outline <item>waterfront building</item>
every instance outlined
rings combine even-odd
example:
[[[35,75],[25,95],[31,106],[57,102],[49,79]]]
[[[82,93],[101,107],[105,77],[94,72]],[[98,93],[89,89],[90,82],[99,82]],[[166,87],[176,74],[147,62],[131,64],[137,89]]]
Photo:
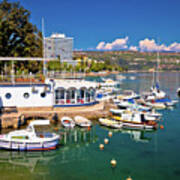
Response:
[[[96,87],[99,85],[96,83],[83,80],[66,80],[60,79],[62,80],[54,80],[55,84],[54,88],[55,98],[54,106],[72,106],[87,105],[91,105],[96,103]]]
[[[73,38],[69,37],[65,37],[67,36],[64,34],[52,34],[50,37],[46,37],[45,40],[45,58],[60,58],[61,62],[66,62],[73,65],[75,64],[75,60],[74,62],[72,57],[73,51]]]
[[[96,103],[96,93],[97,83],[87,81],[80,79],[69,79],[65,80],[61,79],[46,79],[45,82],[41,83],[26,83],[4,84],[0,84],[0,107],[62,107],[83,106],[92,105]]]

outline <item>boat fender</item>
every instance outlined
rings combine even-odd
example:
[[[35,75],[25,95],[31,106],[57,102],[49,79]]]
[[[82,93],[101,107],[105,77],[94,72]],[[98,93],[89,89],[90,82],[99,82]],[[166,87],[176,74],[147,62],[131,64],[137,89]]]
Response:
[[[164,129],[164,126],[162,125],[160,125],[160,129]]]
[[[41,133],[40,136],[39,134],[40,138],[44,138],[44,137]]]

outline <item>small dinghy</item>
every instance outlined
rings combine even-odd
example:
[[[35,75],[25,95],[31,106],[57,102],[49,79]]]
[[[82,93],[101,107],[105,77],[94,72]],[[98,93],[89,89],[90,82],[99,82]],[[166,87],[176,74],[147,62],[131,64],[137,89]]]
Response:
[[[57,145],[59,144],[60,136],[54,133],[46,132],[36,132],[34,125],[35,126],[41,126],[48,125],[50,124],[49,120],[34,120],[36,121],[32,121],[27,128],[23,130],[19,130],[13,131],[7,134],[4,134],[0,135],[0,148],[3,149],[9,150],[26,151],[36,151],[49,150],[56,149]]]
[[[75,124],[75,123],[72,118],[65,116],[61,118],[61,124],[66,128],[74,128]]]
[[[84,117],[80,116],[75,116],[74,118],[75,124],[81,127],[90,127],[92,125],[91,121]]]

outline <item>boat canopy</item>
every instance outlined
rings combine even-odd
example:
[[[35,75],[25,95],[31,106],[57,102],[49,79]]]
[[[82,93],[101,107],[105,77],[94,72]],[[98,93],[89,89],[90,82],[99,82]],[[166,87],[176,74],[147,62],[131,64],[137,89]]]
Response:
[[[155,100],[155,102],[160,103],[172,102],[171,101],[169,98],[162,98],[164,99],[159,99]]]
[[[134,99],[128,99],[128,102],[132,104],[136,104],[135,103]]]
[[[30,122],[29,126],[40,125],[49,125],[50,123],[50,121],[48,120],[37,120]]]

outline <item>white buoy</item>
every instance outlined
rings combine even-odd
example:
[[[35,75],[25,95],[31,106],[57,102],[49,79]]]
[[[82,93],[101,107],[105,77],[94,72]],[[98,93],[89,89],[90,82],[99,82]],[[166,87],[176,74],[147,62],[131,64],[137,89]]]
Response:
[[[115,167],[117,164],[116,160],[114,159],[113,158],[110,162],[112,167]]]
[[[113,136],[111,135],[113,135],[111,131],[109,131],[108,136],[111,137]]]
[[[104,144],[100,144],[99,147],[102,151],[104,148]]]
[[[107,138],[105,138],[104,141],[105,144],[108,144],[109,143],[109,139]]]

